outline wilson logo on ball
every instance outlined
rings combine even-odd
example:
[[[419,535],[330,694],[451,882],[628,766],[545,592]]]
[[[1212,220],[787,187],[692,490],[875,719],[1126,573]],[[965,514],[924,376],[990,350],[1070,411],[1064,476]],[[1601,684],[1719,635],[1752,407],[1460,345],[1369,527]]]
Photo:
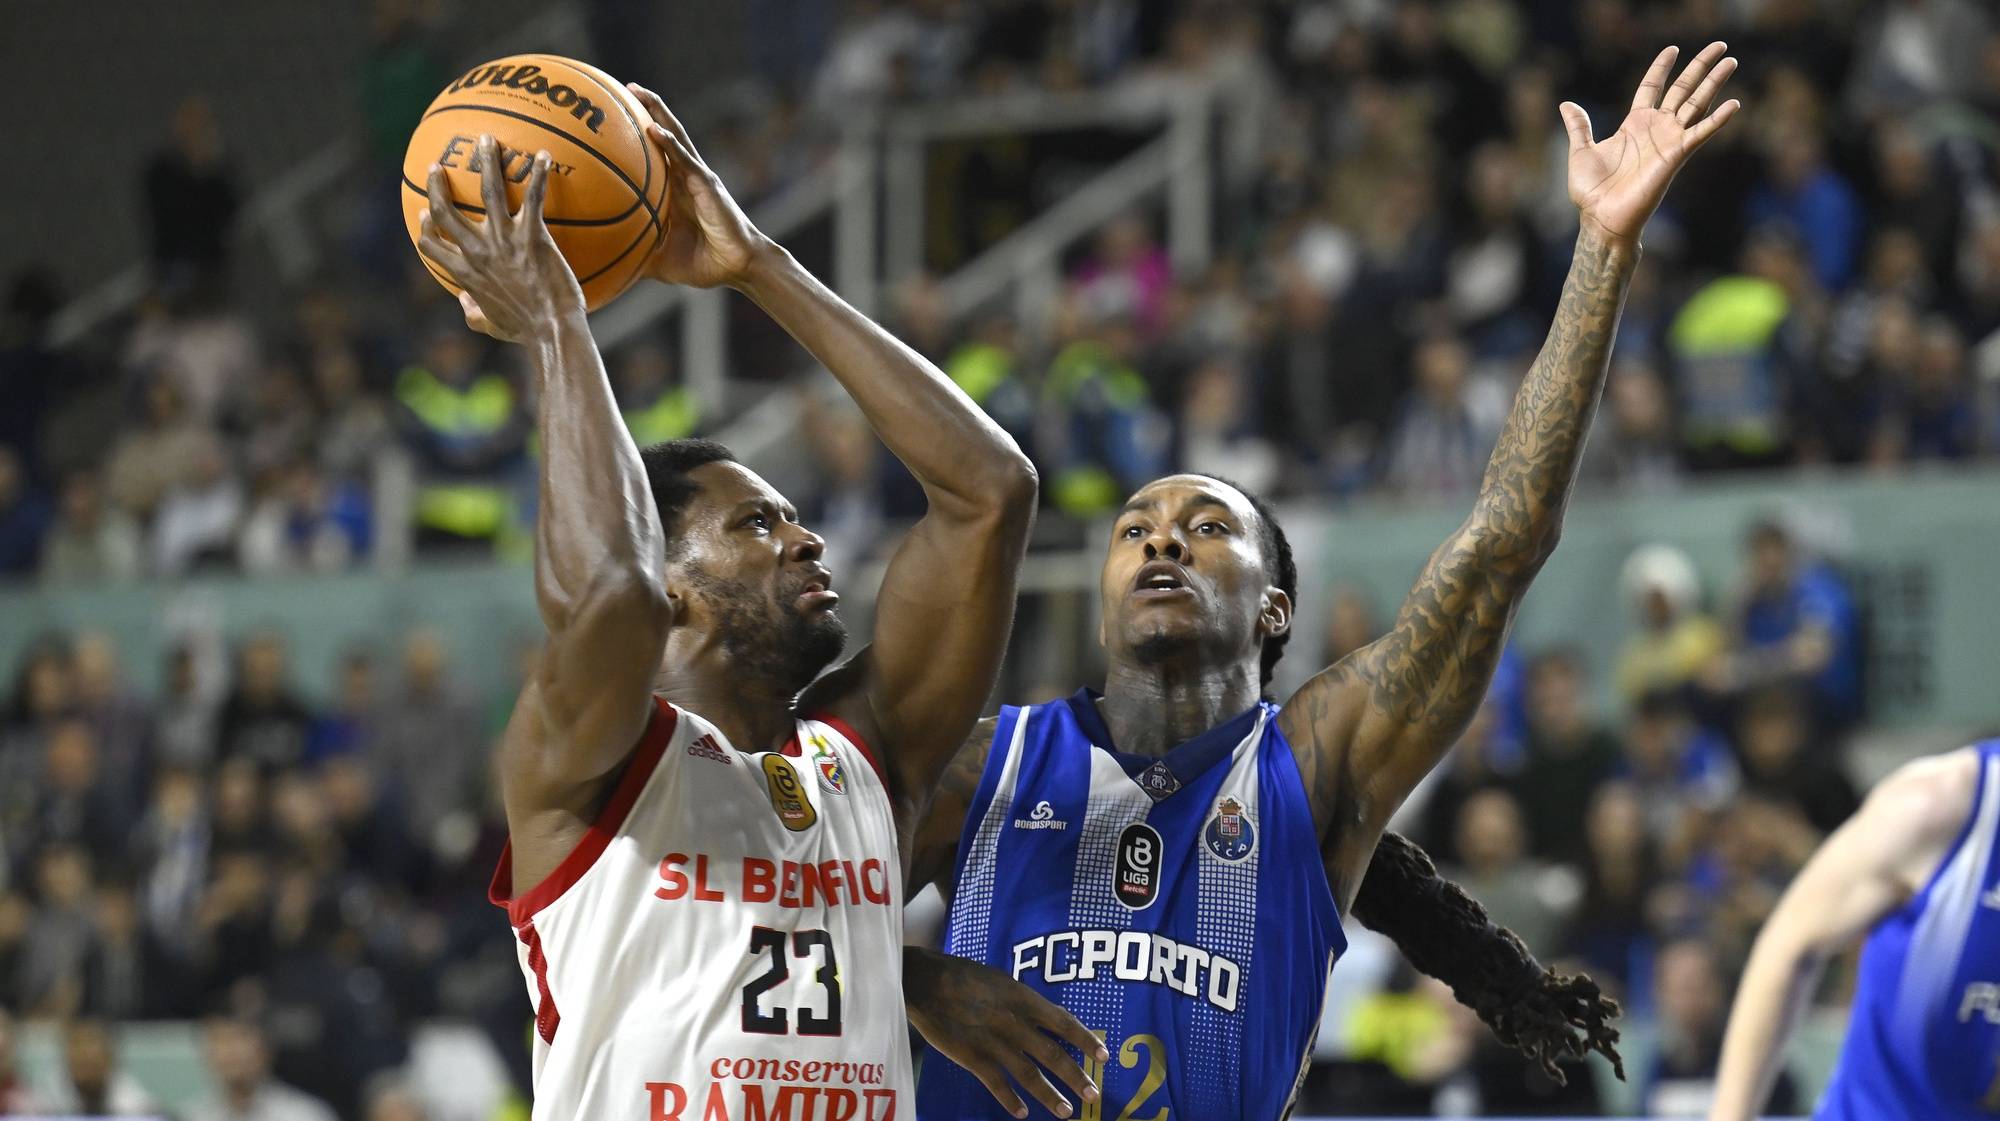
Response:
[[[557,107],[570,109],[572,117],[584,122],[593,133],[599,132],[605,118],[605,111],[567,85],[553,84],[540,75],[541,67],[532,64],[518,65],[486,65],[477,67],[447,87],[445,93],[455,93],[480,84],[517,90],[531,95],[543,97]]]

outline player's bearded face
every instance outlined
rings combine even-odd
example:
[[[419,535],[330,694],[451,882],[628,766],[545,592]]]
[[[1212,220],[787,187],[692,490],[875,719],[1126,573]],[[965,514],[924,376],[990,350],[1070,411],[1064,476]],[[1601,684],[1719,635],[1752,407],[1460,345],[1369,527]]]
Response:
[[[734,670],[746,679],[773,684],[790,693],[802,689],[841,654],[847,637],[845,625],[833,609],[801,609],[797,603],[815,574],[803,567],[778,572],[772,580],[761,581],[713,573],[696,564],[688,565],[687,578],[710,618]]]

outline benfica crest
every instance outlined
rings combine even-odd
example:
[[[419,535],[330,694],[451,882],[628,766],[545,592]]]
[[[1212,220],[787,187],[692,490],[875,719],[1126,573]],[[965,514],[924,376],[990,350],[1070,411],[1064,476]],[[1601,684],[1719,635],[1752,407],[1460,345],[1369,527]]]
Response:
[[[831,794],[844,795],[845,791],[844,775],[838,758],[822,735],[814,734],[809,741],[816,750],[812,761],[822,788]]]
[[[1246,858],[1254,851],[1256,840],[1255,828],[1247,811],[1237,799],[1225,797],[1218,802],[1216,809],[1203,830],[1203,841],[1208,850],[1219,859],[1232,863]]]

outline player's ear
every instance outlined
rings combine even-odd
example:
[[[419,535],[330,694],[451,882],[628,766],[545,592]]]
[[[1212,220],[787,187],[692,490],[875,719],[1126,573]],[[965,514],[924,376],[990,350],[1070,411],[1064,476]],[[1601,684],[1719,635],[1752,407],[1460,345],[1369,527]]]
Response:
[[[1281,589],[1273,586],[1266,588],[1259,616],[1260,632],[1267,637],[1277,637],[1288,633],[1292,620],[1292,604],[1288,595]]]

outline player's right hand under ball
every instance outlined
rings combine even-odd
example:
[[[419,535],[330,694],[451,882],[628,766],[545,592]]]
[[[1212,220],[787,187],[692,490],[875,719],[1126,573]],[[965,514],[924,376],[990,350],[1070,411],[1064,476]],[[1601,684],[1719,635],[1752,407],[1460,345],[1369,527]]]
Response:
[[[538,328],[547,328],[567,314],[582,315],[585,305],[576,277],[550,235],[542,215],[551,161],[547,152],[536,153],[518,213],[509,209],[497,145],[492,135],[482,135],[478,142],[484,222],[473,223],[457,210],[441,166],[433,164],[428,177],[429,206],[420,217],[419,249],[463,289],[459,300],[471,327],[505,341],[522,342]]]
[[[1109,1055],[1103,1043],[1068,1012],[1025,985],[983,964],[930,950],[905,947],[905,993],[909,1019],[929,1044],[979,1079],[1005,1109],[1018,1118],[1028,1113],[1009,1081],[1010,1077],[1057,1117],[1070,1117],[1075,1110],[1043,1073],[1052,1073],[1084,1100],[1097,1100],[1099,1088],[1059,1044],[1066,1043],[1102,1063]]]

